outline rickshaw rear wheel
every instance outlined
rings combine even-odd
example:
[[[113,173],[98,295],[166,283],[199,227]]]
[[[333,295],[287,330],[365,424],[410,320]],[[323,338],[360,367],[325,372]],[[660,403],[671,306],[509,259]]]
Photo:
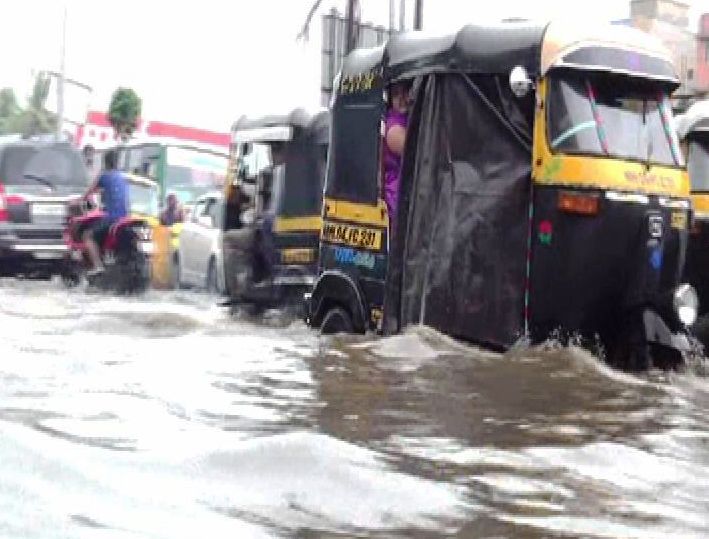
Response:
[[[649,370],[652,366],[652,359],[650,347],[648,343],[643,341],[639,342],[625,341],[615,343],[609,352],[608,357],[609,363],[614,367],[627,372],[640,372]]]
[[[354,326],[351,315],[343,308],[339,306],[337,306],[330,309],[326,314],[320,326],[320,333],[324,335],[330,335],[340,333],[354,333]]]

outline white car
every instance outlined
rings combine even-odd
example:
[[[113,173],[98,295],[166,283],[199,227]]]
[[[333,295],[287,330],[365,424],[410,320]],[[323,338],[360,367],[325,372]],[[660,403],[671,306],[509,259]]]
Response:
[[[177,257],[178,274],[177,278],[180,286],[191,286],[202,287],[214,292],[221,292],[224,288],[224,273],[221,248],[223,209],[223,195],[218,192],[212,192],[198,198],[188,218],[184,223],[180,235]]]

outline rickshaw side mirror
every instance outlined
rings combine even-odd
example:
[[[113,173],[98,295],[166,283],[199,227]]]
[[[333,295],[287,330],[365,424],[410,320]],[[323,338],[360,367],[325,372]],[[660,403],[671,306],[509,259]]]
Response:
[[[526,69],[522,66],[515,66],[510,73],[510,87],[513,93],[519,98],[526,96],[530,92],[534,85],[528,74]]]

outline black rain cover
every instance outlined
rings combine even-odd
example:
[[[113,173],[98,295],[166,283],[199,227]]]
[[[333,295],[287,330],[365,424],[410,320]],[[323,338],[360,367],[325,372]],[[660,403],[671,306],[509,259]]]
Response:
[[[399,211],[400,234],[405,234],[406,242],[395,241],[391,251],[386,302],[385,330],[397,330],[408,324],[422,323],[459,338],[507,348],[523,333],[529,201],[531,189],[531,154],[533,95],[521,100],[513,96],[504,77],[439,74],[425,77],[415,95],[404,159]]]

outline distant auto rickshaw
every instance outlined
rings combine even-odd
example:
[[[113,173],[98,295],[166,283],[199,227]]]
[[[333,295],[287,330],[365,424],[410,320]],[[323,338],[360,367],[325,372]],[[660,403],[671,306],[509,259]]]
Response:
[[[691,195],[694,212],[689,241],[685,271],[686,280],[696,288],[699,302],[699,319],[693,329],[706,348],[709,347],[709,148],[709,100],[696,103],[684,114],[675,118],[681,146],[687,163],[691,186]]]
[[[302,309],[304,293],[312,288],[316,277],[319,239],[321,224],[322,193],[329,137],[329,112],[323,111],[312,117],[299,108],[285,116],[271,116],[258,119],[242,118],[233,125],[229,173],[225,189],[225,212],[223,242],[226,290],[232,304],[244,303],[264,307],[294,306]]]
[[[434,37],[415,32],[394,36],[381,48],[354,51],[344,61],[332,103],[332,132],[325,191],[318,280],[309,299],[309,322],[324,333],[377,329],[387,334],[412,324],[425,324],[454,337],[507,350],[523,337],[536,343],[556,335],[563,341],[575,337],[596,350],[599,342],[609,360],[626,368],[645,368],[653,362],[681,362],[693,348],[687,328],[695,317],[696,295],[691,286],[681,284],[690,210],[688,178],[673,127],[668,95],[680,84],[667,51],[650,36],[626,27],[575,28],[558,24],[505,23],[494,26],[466,26],[456,33]],[[405,81],[411,84],[408,128],[402,166],[397,216],[388,216],[382,193],[382,127],[390,84]],[[391,219],[397,219],[396,237],[390,238]]]

